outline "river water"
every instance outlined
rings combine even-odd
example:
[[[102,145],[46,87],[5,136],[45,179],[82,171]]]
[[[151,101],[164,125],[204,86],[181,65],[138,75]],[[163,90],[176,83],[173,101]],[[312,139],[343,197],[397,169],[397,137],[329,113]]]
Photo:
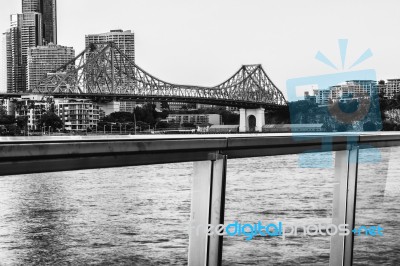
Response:
[[[172,164],[79,171],[0,177],[0,265],[186,265],[187,261],[192,175],[193,163]],[[237,221],[254,223],[260,221],[308,224],[331,223],[334,177],[334,168],[304,168],[304,161],[299,166],[299,155],[283,156],[229,160],[228,165],[226,201],[226,223]],[[384,236],[355,236],[354,265],[400,265],[400,178],[400,148],[386,148],[380,150],[380,162],[360,164],[359,172],[356,225],[381,225],[384,229]],[[223,265],[325,265],[329,264],[330,236],[300,236],[283,239],[279,237],[259,237],[247,242],[242,236],[224,237]],[[333,153],[323,153],[306,159],[311,165],[316,161],[326,161],[328,166],[333,159]],[[366,150],[361,152],[361,157],[369,158],[371,154]]]

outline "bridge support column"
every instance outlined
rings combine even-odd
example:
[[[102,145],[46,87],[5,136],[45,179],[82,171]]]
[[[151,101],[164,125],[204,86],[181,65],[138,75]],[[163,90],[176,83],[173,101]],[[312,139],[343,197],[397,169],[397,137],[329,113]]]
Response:
[[[246,109],[240,109],[240,121],[239,132],[243,133],[248,131],[247,122]]]
[[[240,121],[239,132],[262,132],[262,128],[265,124],[265,110],[264,108],[260,108],[258,109],[240,109]]]
[[[256,132],[262,132],[262,128],[265,124],[265,110],[264,108],[260,108],[256,110]]]

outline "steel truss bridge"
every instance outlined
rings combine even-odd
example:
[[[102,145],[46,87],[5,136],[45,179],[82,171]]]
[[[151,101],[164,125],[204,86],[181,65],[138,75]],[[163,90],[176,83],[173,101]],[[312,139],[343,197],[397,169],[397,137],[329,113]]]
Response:
[[[112,42],[107,43],[91,44],[75,58],[53,72],[46,75],[30,93],[57,97],[82,98],[89,98],[99,101],[110,99],[144,101],[159,101],[197,103],[245,108],[259,108],[274,109],[286,106],[287,103],[282,93],[274,84],[260,65],[244,65],[231,77],[223,83],[214,87],[207,87],[180,85],[169,83],[161,80],[148,73],[134,63]]]

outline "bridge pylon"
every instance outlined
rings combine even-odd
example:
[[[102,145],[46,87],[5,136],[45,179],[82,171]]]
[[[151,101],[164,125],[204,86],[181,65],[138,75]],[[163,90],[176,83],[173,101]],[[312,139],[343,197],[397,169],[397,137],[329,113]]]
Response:
[[[246,132],[262,132],[262,128],[265,124],[265,109],[263,108],[259,108],[257,109],[240,109],[240,121],[239,132],[243,133]]]

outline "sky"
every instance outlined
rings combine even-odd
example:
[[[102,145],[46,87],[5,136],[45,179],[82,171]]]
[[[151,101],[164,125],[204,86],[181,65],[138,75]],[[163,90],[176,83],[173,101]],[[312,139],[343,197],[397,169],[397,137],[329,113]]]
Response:
[[[165,81],[178,84],[213,86],[225,81],[244,64],[261,64],[273,82],[286,96],[286,81],[293,78],[343,72],[367,49],[371,49],[373,56],[350,70],[376,69],[378,79],[400,78],[400,39],[398,35],[400,1],[396,0],[112,0],[58,0],[58,44],[74,47],[77,54],[84,50],[85,34],[103,33],[113,29],[133,30],[135,34],[136,44],[136,64],[153,75]],[[2,7],[0,11],[0,29],[4,32],[9,26],[9,14],[21,12],[21,0],[2,0]],[[348,39],[347,61],[343,70],[337,39]],[[314,59],[319,50],[335,64],[339,66],[338,71]]]

